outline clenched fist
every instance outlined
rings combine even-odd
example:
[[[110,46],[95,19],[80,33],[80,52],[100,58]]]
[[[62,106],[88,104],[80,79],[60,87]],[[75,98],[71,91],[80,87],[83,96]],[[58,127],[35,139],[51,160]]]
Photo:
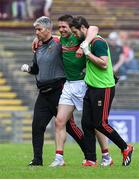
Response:
[[[30,66],[27,64],[23,64],[21,68],[21,71],[25,72],[29,72],[30,70]]]
[[[88,42],[84,41],[80,44],[80,49],[81,47],[85,55],[87,55],[90,53],[89,49]]]

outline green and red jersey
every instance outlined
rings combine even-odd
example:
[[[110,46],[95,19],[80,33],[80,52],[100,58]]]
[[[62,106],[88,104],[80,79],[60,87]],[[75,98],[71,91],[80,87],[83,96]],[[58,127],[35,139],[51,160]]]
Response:
[[[81,58],[76,57],[76,52],[79,47],[80,43],[77,37],[75,37],[72,33],[68,38],[64,37],[62,37],[60,38],[60,42],[62,45],[62,50],[63,58],[64,68],[67,80],[73,81],[80,80],[84,79],[85,73],[84,68],[85,70],[86,64],[86,58],[85,56],[79,57]]]

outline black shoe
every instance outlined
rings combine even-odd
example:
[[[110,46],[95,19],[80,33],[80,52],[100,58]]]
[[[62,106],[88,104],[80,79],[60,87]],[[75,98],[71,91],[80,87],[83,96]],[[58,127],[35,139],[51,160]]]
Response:
[[[43,166],[43,165],[42,161],[41,161],[34,159],[29,163],[28,167],[29,166]]]

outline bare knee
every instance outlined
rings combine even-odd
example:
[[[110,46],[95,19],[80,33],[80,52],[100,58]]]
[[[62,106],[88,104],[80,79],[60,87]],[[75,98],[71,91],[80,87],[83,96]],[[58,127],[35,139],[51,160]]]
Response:
[[[66,127],[66,123],[65,119],[61,117],[57,117],[55,120],[55,125],[56,129],[62,129]]]

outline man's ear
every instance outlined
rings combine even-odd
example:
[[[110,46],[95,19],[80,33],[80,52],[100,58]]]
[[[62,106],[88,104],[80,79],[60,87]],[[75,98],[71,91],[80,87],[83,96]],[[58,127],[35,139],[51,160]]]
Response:
[[[52,31],[50,30],[52,29],[48,28],[45,30],[49,33]]]
[[[49,32],[51,30],[48,28],[46,28],[46,31]]]

